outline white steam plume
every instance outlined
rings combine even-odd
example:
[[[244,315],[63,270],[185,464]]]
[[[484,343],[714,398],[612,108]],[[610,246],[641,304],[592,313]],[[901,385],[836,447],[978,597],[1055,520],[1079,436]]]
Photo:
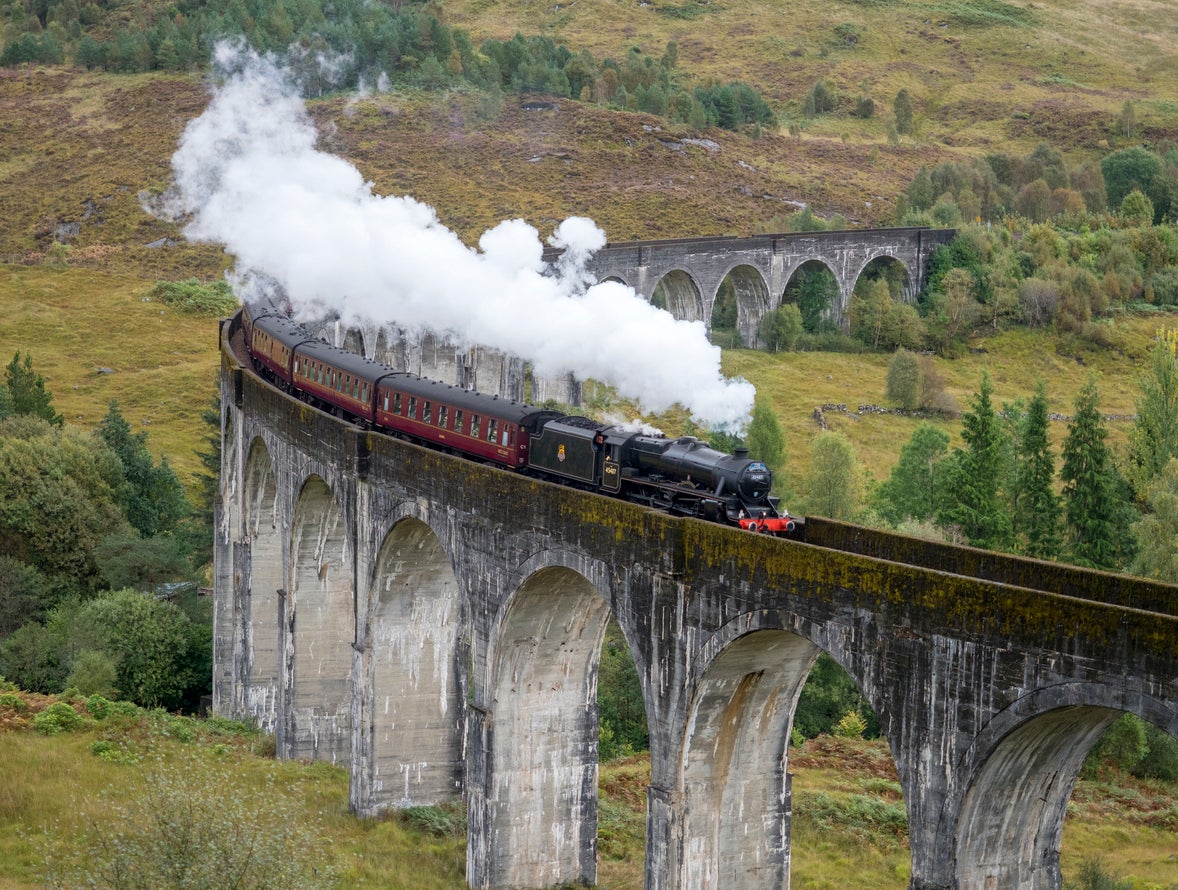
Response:
[[[345,323],[369,321],[446,334],[465,344],[480,344],[528,359],[542,376],[570,373],[608,383],[649,411],[662,411],[678,401],[697,419],[713,427],[744,428],[751,411],[755,389],[747,381],[725,379],[720,371],[720,350],[708,342],[702,322],[680,322],[617,282],[594,283],[583,262],[606,241],[593,221],[575,217],[560,224],[549,242],[566,250],[555,271],[544,264],[538,231],[521,220],[505,221],[483,234],[475,251],[439,222],[433,209],[411,198],[377,196],[349,162],[316,149],[316,133],[290,76],[273,61],[237,47],[220,46],[215,59],[225,78],[205,112],[188,126],[172,161],[176,187],[168,202],[170,213],[190,219],[184,233],[191,239],[223,243],[238,261],[237,281],[272,278],[283,290],[301,318],[336,311]]]

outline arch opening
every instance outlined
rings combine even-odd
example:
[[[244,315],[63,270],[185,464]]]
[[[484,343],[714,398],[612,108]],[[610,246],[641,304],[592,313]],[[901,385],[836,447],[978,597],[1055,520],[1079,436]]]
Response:
[[[651,304],[665,309],[677,319],[683,321],[705,321],[703,300],[699,287],[689,274],[681,270],[673,270],[662,277],[654,289],[651,300]]]
[[[539,887],[596,881],[598,746],[597,678],[600,653],[610,608],[604,598],[584,576],[568,568],[549,567],[532,574],[515,594],[500,628],[493,658],[490,692],[493,705],[493,743],[487,805],[489,871],[493,885]]]
[[[1054,890],[1060,886],[1059,853],[1063,821],[1069,799],[1085,755],[1120,713],[1106,707],[1072,706],[1053,709],[1019,725],[995,746],[974,778],[964,800],[956,835],[958,887],[962,890],[989,890],[996,887],[1021,887],[1033,890]]]
[[[736,345],[756,345],[758,341],[757,331],[761,320],[769,308],[770,297],[767,283],[759,270],[750,265],[739,265],[730,270],[721,283],[716,299],[717,304],[720,300],[720,293],[726,289],[730,290],[735,316],[733,323],[734,329],[739,341]],[[717,315],[713,307],[713,321]]]
[[[276,483],[272,459],[262,439],[254,439],[247,459],[244,486],[244,530],[249,543],[248,581],[242,617],[246,674],[243,680],[243,707],[246,715],[254,719],[265,732],[275,732],[278,710],[278,691],[280,682],[282,606],[279,590],[283,587],[283,572],[281,526],[277,508]]]
[[[796,268],[786,283],[781,303],[797,305],[800,314],[803,332],[814,334],[838,330],[839,284],[833,271],[823,261],[811,260],[803,263]]]
[[[789,870],[789,818],[788,742],[796,700],[819,649],[807,639],[786,631],[757,630],[735,640],[710,663],[694,695],[680,761],[680,788],[684,802],[684,840],[679,867],[680,887],[742,890],[787,885]]]
[[[371,813],[387,808],[436,804],[453,797],[461,788],[464,724],[457,671],[458,657],[457,584],[450,561],[437,534],[425,523],[411,517],[397,522],[385,537],[377,556],[368,603],[366,693],[371,730],[360,737],[371,739],[367,777],[355,768],[352,777],[353,795],[360,813]]]
[[[291,534],[291,581],[287,617],[292,633],[290,734],[284,747],[286,756],[346,764],[350,758],[353,643],[355,639],[355,616],[353,565],[343,517],[333,493],[321,477],[313,476],[305,483],[294,510]]]

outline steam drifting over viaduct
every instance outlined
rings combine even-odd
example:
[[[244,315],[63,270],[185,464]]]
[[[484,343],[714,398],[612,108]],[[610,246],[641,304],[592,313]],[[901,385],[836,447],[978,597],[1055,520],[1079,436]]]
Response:
[[[924,542],[812,518],[801,541],[785,541],[648,511],[633,505],[520,477],[355,429],[267,386],[241,363],[228,321],[222,329],[223,468],[217,530],[214,707],[221,714],[254,719],[276,735],[280,757],[329,759],[351,770],[350,805],[361,814],[464,797],[469,809],[467,877],[473,887],[543,887],[595,878],[597,810],[597,667],[606,620],[615,615],[638,667],[650,729],[652,778],[648,794],[646,884],[649,889],[788,887],[791,803],[787,739],[799,690],[816,655],[824,649],[851,674],[874,709],[897,764],[910,822],[913,890],[1059,888],[1058,848],[1065,808],[1084,754],[1113,719],[1126,710],[1178,735],[1178,590],[1133,579]]]

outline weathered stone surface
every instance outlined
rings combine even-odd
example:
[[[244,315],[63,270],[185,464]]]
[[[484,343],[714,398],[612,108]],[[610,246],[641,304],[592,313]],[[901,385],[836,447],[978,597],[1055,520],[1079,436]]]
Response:
[[[778,308],[790,278],[806,263],[822,264],[835,275],[840,296],[828,315],[845,330],[849,322],[849,305],[854,286],[868,264],[881,258],[896,261],[905,273],[905,300],[912,302],[923,287],[929,258],[934,248],[953,239],[955,229],[897,228],[890,229],[795,233],[736,238],[732,237],[701,238],[606,245],[591,258],[588,269],[600,279],[622,281],[650,301],[661,284],[668,309],[676,318],[710,324],[713,307],[721,284],[727,277],[734,286],[738,305],[738,331],[746,343],[755,343],[758,324],[765,313]],[[544,253],[549,261],[558,255],[555,250]]]
[[[646,886],[650,889],[787,887],[791,806],[787,743],[797,692],[820,649],[848,669],[878,716],[897,765],[909,815],[913,890],[1058,889],[1058,844],[1067,800],[1085,751],[1112,718],[1126,710],[1178,734],[1178,588],[923,542],[830,522],[808,522],[804,540],[785,541],[647,511],[631,504],[537,481],[356,430],[264,385],[225,349],[223,363],[224,457],[216,552],[215,709],[274,727],[280,756],[331,759],[351,768],[351,805],[360,814],[465,795],[469,813],[467,878],[474,887],[539,887],[595,879],[597,666],[606,619],[616,616],[640,672],[651,737]]]

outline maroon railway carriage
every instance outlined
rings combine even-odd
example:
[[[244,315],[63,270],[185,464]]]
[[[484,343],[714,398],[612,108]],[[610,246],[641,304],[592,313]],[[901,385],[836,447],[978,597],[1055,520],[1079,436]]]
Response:
[[[280,316],[267,315],[253,321],[248,312],[242,312],[246,340],[257,365],[288,389],[291,379],[291,360],[296,348],[305,343],[314,342],[305,330],[291,320]]]
[[[320,340],[311,340],[300,344],[295,348],[291,371],[291,380],[294,387],[322,403],[343,411],[369,423],[374,422],[374,395],[377,383],[381,378],[398,373],[384,365],[342,350]]]
[[[507,467],[522,468],[527,466],[530,437],[538,435],[540,425],[546,420],[560,416],[558,412],[544,410],[521,402],[483,394],[409,374],[394,374],[383,378],[377,384],[375,422],[377,426],[398,431],[412,437]]]

